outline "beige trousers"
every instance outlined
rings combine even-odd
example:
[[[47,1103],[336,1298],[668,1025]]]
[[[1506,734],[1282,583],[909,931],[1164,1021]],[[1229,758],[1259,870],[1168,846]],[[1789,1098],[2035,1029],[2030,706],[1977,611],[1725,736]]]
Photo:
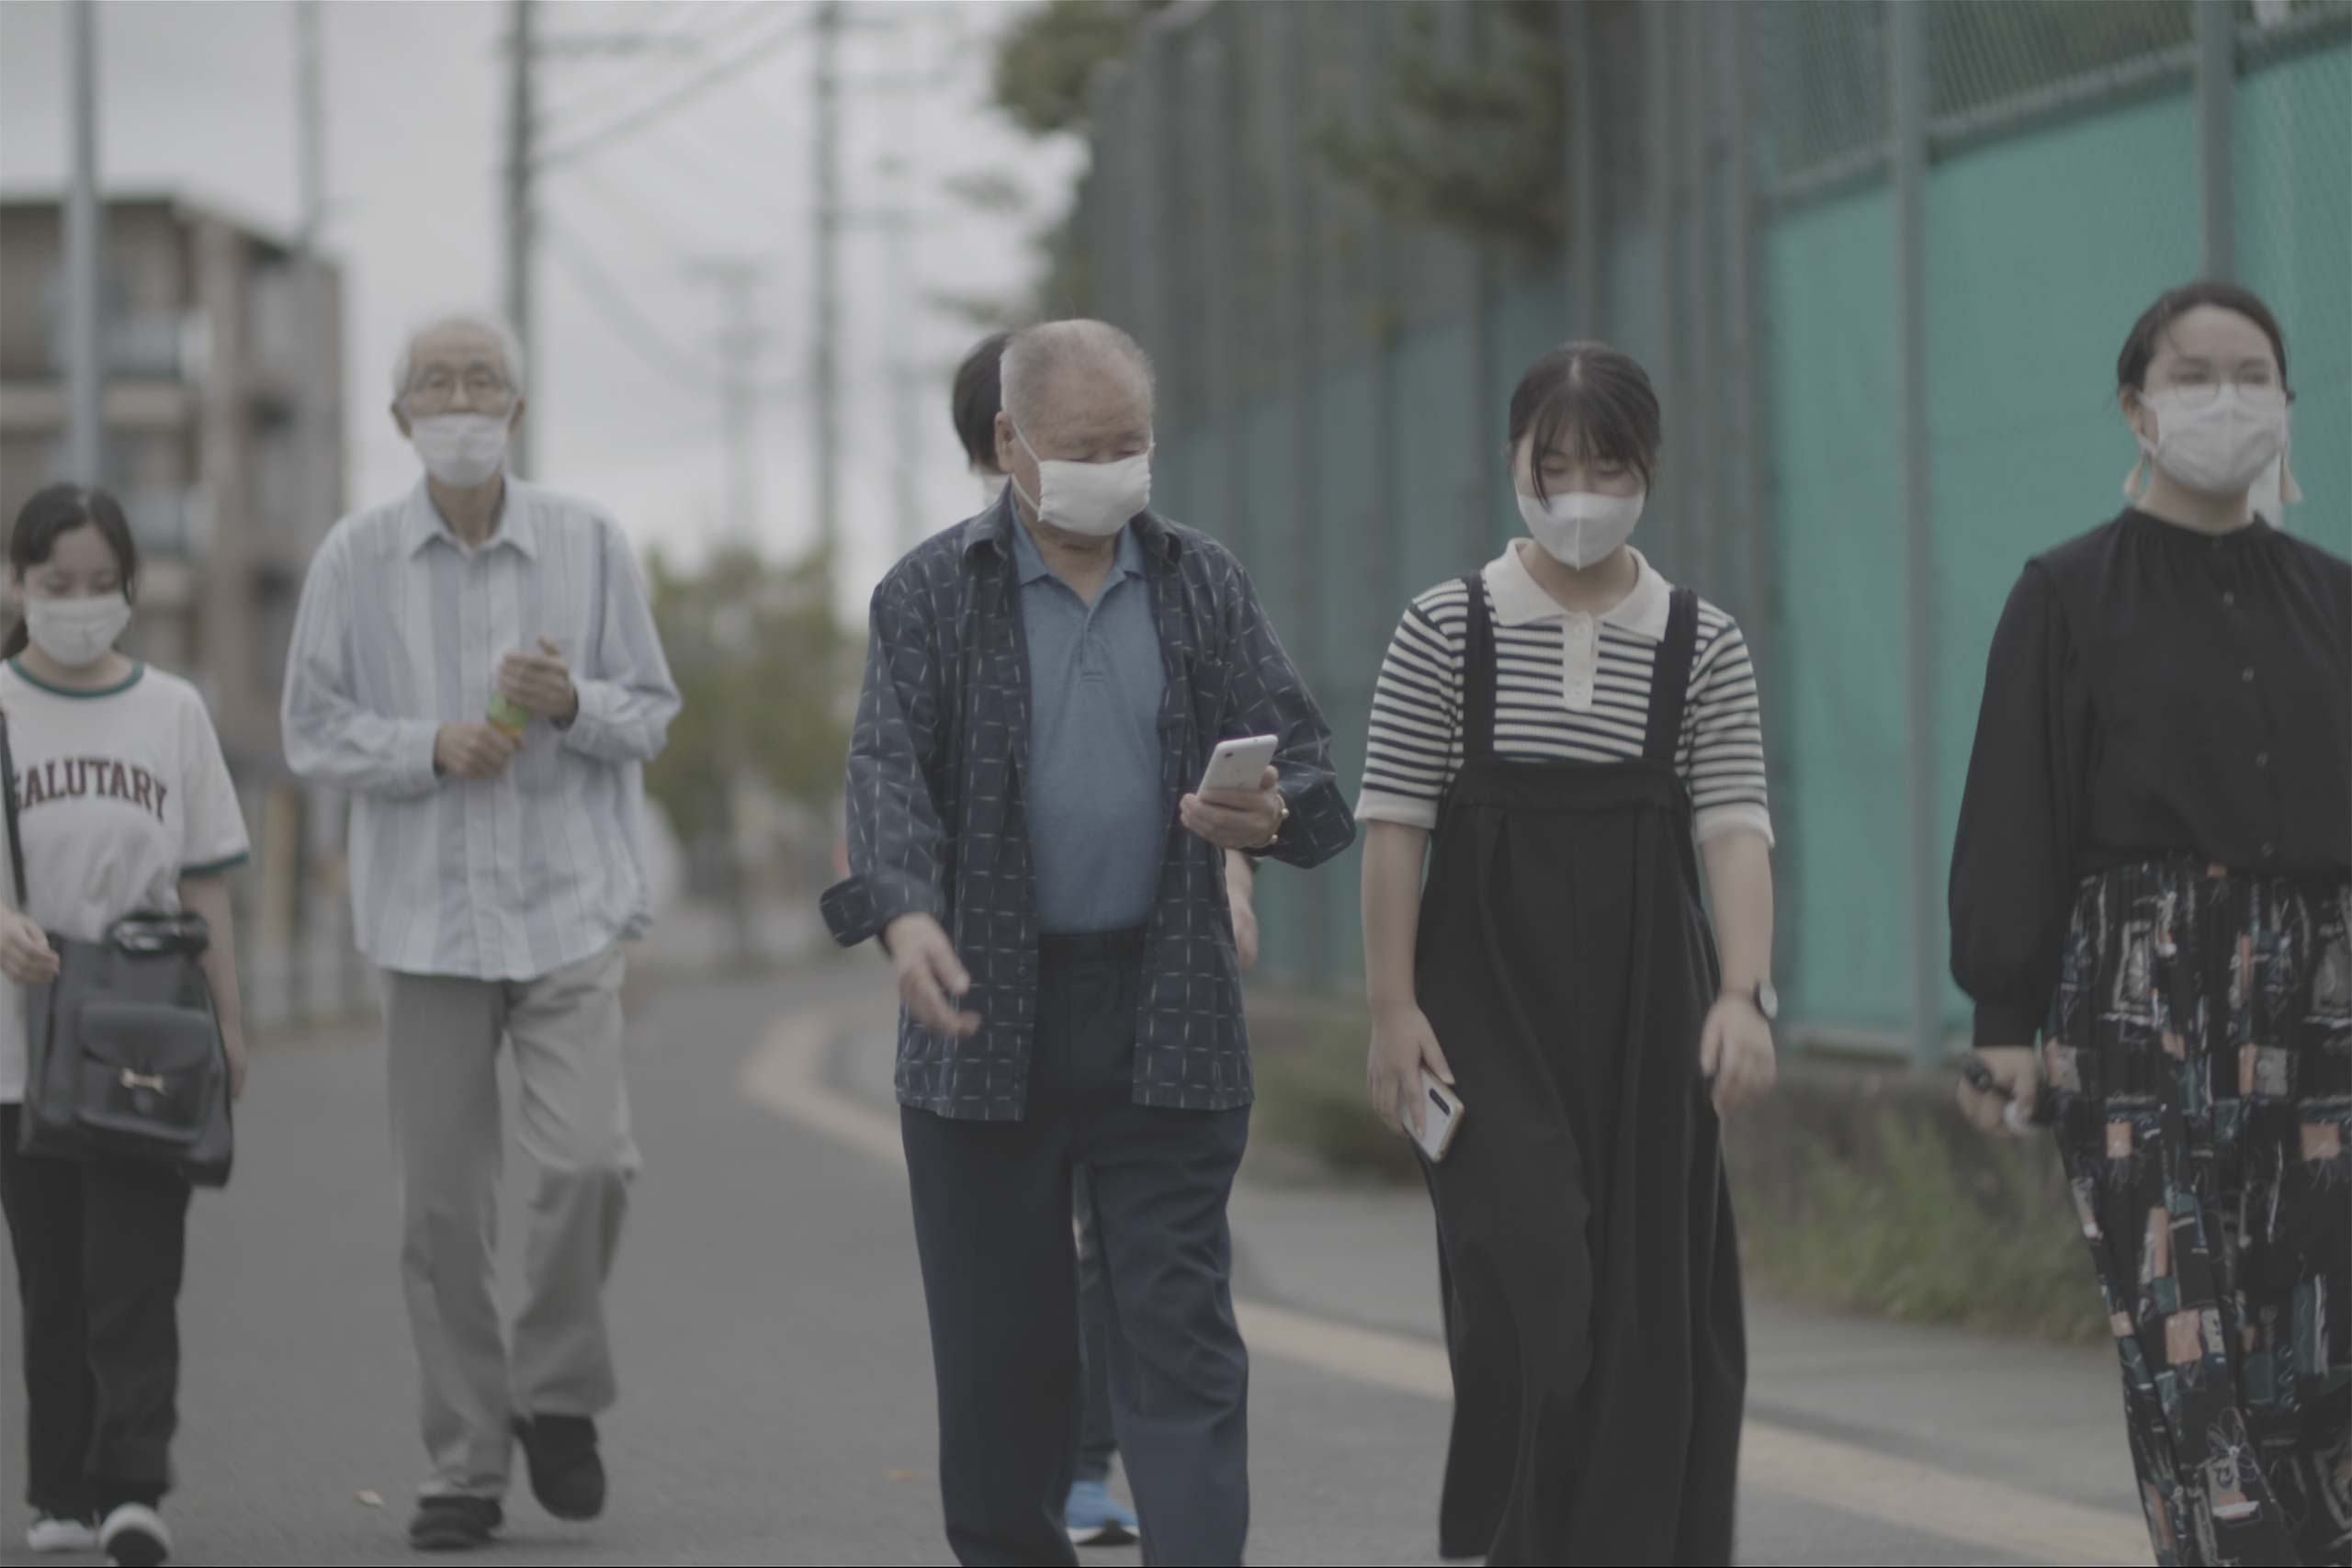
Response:
[[[402,1217],[401,1270],[422,1383],[423,1431],[433,1471],[425,1494],[501,1497],[506,1488],[514,1415],[596,1416],[616,1397],[602,1300],[638,1162],[623,1073],[622,953],[617,947],[535,981],[503,983],[388,972],[386,996],[390,1116]],[[538,1176],[529,1207],[525,1295],[509,1347],[494,1297],[499,1188],[504,1153],[497,1055],[511,1043],[520,1088],[519,1140]]]

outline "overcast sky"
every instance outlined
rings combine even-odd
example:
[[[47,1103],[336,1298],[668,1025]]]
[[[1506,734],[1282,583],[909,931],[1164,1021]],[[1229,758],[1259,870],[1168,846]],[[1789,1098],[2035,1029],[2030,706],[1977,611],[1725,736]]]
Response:
[[[594,130],[726,60],[757,58],[644,130],[546,177],[531,399],[537,416],[536,477],[609,504],[639,541],[695,557],[717,533],[727,473],[716,391],[718,296],[689,269],[707,257],[750,257],[769,268],[761,299],[770,381],[803,381],[813,315],[809,6],[720,0],[551,0],[539,7],[543,36],[619,31],[682,36],[696,46],[628,58],[550,61],[538,78],[548,145]],[[977,497],[945,418],[945,377],[975,330],[925,303],[932,291],[989,294],[1019,289],[1032,269],[1023,220],[979,213],[947,193],[948,180],[981,172],[1020,181],[1043,210],[1057,209],[1084,155],[1076,141],[1032,141],[988,105],[989,42],[1018,4],[854,3],[842,46],[845,198],[865,207],[904,202],[917,217],[910,286],[897,291],[888,238],[869,226],[843,239],[844,604],[862,609],[865,590],[894,556],[893,468],[914,464],[931,527],[965,516]],[[418,468],[386,416],[390,367],[405,326],[443,305],[498,301],[506,80],[499,46],[510,15],[505,0],[330,0],[323,12],[331,251],[345,271],[350,499],[358,505],[404,490]],[[100,6],[100,177],[113,188],[178,190],[289,232],[298,211],[295,6],[285,0],[111,0]],[[67,118],[64,7],[55,0],[0,0],[0,183],[15,192],[63,179]],[[811,404],[797,390],[764,401],[759,418],[760,537],[776,554],[812,541]],[[927,368],[911,443],[895,428],[887,369],[901,350]],[[584,264],[644,318],[638,333],[575,275]]]

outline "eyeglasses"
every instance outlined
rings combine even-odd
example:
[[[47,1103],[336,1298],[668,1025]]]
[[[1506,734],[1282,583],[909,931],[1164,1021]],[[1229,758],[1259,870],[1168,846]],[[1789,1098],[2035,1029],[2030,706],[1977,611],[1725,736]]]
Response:
[[[413,411],[423,413],[437,412],[450,405],[461,387],[470,405],[491,412],[499,412],[513,401],[514,390],[504,378],[489,369],[477,367],[460,374],[445,367],[429,367],[413,380],[402,400]]]
[[[2283,409],[2289,400],[2287,391],[2275,381],[2236,381],[2213,378],[2203,372],[2187,372],[2157,388],[2183,408],[2195,409],[2209,406],[2217,400],[2224,388],[2234,388],[2242,402],[2263,409]]]

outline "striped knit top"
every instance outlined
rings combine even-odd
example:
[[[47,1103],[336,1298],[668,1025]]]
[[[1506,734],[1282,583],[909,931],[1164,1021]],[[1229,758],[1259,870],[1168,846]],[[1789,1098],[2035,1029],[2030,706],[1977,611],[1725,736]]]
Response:
[[[1604,762],[1637,759],[1643,751],[1654,666],[1667,624],[1672,585],[1634,551],[1640,575],[1624,601],[1598,616],[1569,612],[1554,601],[1527,570],[1515,542],[1482,573],[1495,629],[1498,676],[1496,748],[1504,761]],[[1416,598],[1395,633],[1375,692],[1358,818],[1434,829],[1442,796],[1464,761],[1461,685],[1467,637],[1467,594],[1462,581],[1453,579]],[[1744,828],[1771,839],[1758,684],[1745,639],[1730,615],[1702,599],[1677,767],[1692,795],[1699,840]]]

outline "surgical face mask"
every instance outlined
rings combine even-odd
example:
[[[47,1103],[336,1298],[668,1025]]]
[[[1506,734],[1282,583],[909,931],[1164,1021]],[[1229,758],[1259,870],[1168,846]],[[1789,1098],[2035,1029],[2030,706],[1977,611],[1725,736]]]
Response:
[[[1519,510],[1527,529],[1544,549],[1562,564],[1582,571],[1600,564],[1625,544],[1642,515],[1645,502],[1645,492],[1622,497],[1585,491],[1570,491],[1554,495],[1546,502],[1522,492],[1516,495]]]
[[[71,670],[84,669],[103,660],[129,626],[132,609],[125,594],[119,592],[73,598],[27,597],[24,602],[25,622],[31,643],[59,666]]]
[[[2126,480],[2126,495],[2136,501],[2145,494],[2137,486],[2149,461],[2183,487],[2208,496],[2235,496],[2246,493],[2274,462],[2281,465],[2285,501],[2301,499],[2290,478],[2282,473],[2290,427],[2285,392],[2277,387],[2225,385],[2167,388],[2142,398],[2157,426],[2154,441],[2140,436],[2141,459]]]
[[[456,489],[473,489],[485,483],[503,468],[509,436],[508,419],[471,413],[451,413],[421,418],[411,421],[411,438],[427,471],[436,479]]]
[[[1041,459],[1016,426],[1016,436],[1038,465],[1040,494],[1033,498],[1023,490],[1020,493],[1043,521],[1071,533],[1092,537],[1113,536],[1148,504],[1150,491],[1150,451],[1112,462],[1093,463]]]

